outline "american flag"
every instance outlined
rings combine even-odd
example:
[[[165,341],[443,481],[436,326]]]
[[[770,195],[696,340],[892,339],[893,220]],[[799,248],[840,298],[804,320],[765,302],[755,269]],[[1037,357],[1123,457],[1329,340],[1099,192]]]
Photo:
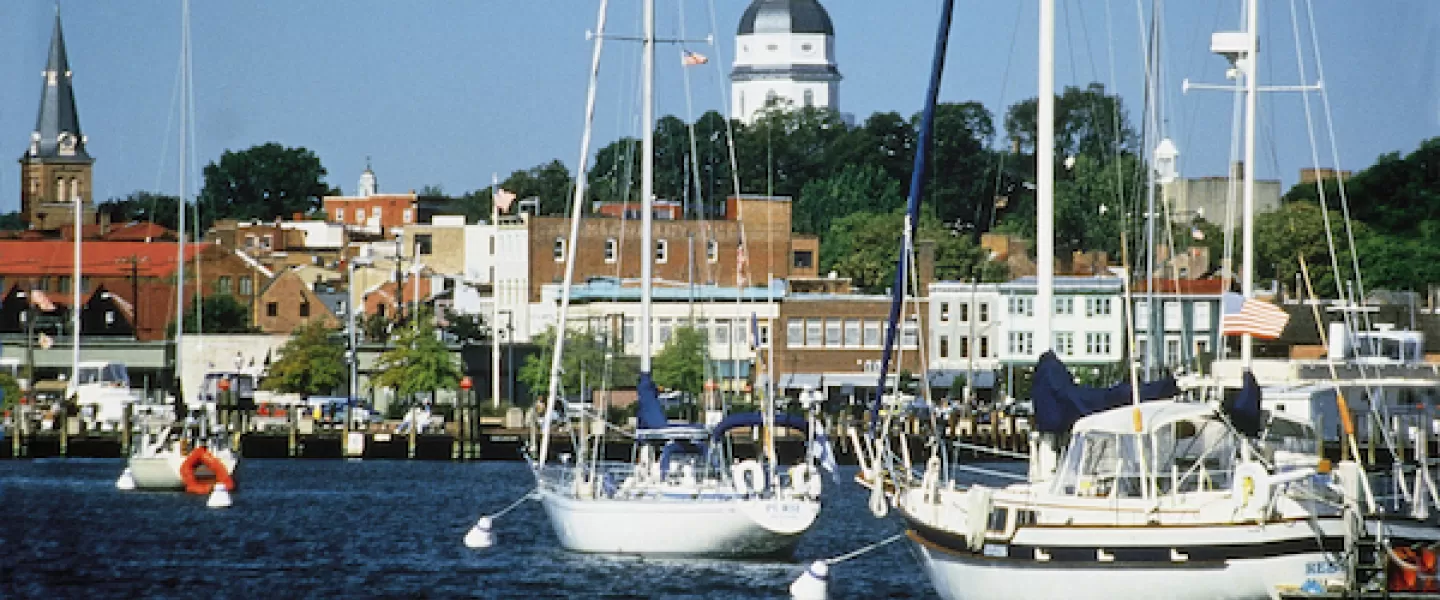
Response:
[[[45,292],[41,290],[30,290],[31,304],[46,312],[54,311],[56,307]]]
[[[507,212],[510,206],[516,200],[516,194],[501,188],[497,187],[493,194],[493,201],[495,206],[499,212]]]
[[[1222,299],[1223,311],[1221,325],[1222,335],[1243,335],[1247,334],[1264,339],[1274,339],[1278,338],[1288,322],[1289,316],[1284,310],[1268,302],[1245,297],[1234,293],[1226,293]]]
[[[709,59],[705,56],[696,52],[684,51],[682,54],[682,64],[685,66],[695,66],[707,64]]]
[[[748,262],[744,243],[742,242],[737,246],[736,275],[737,287],[745,287],[746,283],[745,271],[747,267]]]

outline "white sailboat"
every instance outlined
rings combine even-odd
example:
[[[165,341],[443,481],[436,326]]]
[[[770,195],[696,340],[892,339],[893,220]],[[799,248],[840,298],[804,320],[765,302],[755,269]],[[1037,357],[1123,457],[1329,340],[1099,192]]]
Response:
[[[189,407],[190,411],[177,411],[175,422],[159,430],[141,433],[117,485],[120,489],[157,490],[182,490],[197,494],[210,494],[210,506],[229,506],[229,493],[237,487],[233,476],[240,457],[232,447],[227,432],[220,429],[218,414],[212,402],[185,403],[183,385],[176,385],[177,404]],[[187,175],[191,91],[190,14],[189,0],[182,0],[181,119],[179,153],[180,202],[178,223],[176,303],[177,324],[175,341],[176,355],[176,382],[183,382],[184,323],[185,267],[188,260],[186,251]],[[206,377],[208,384],[230,379]],[[196,394],[196,400],[203,400],[204,394]]]
[[[643,283],[639,321],[640,362],[639,415],[632,461],[605,462],[588,449],[593,435],[604,436],[603,419],[582,410],[570,415],[577,453],[573,464],[546,464],[550,441],[558,422],[547,416],[535,462],[538,496],[563,548],[579,552],[722,557],[754,557],[789,553],[820,513],[820,478],[816,469],[809,461],[786,469],[778,465],[772,448],[775,426],[786,425],[804,430],[814,439],[807,419],[777,419],[771,410],[729,417],[712,428],[690,425],[671,426],[666,420],[651,373],[651,316],[653,185],[653,94],[655,25],[653,0],[644,1],[641,271]],[[545,415],[554,415],[560,395],[560,371],[577,243],[569,246]],[[735,427],[765,425],[766,445],[762,458],[731,464],[725,435]],[[593,116],[596,81],[604,35],[607,2],[602,0],[598,19],[579,171],[584,173]],[[570,240],[578,240],[580,207],[585,193],[585,177],[577,178]]]
[[[877,497],[889,500],[907,525],[907,533],[938,593],[946,599],[1137,598],[1227,599],[1279,598],[1283,592],[1325,592],[1339,582],[1353,585],[1361,564],[1385,570],[1395,548],[1440,544],[1440,530],[1420,512],[1381,519],[1365,472],[1352,460],[1333,468],[1317,454],[1309,422],[1261,412],[1260,389],[1251,375],[1233,403],[1163,400],[1143,402],[1144,397],[1174,397],[1180,392],[1171,381],[1167,389],[1139,384],[1134,364],[1129,385],[1104,390],[1080,388],[1052,352],[1046,352],[1037,367],[1034,388],[1037,430],[1068,439],[1055,464],[1045,442],[1032,445],[1030,480],[999,489],[978,485],[960,488],[933,456],[918,476],[906,463],[890,470],[890,490],[876,483]],[[1041,83],[1038,117],[1040,304],[1049,310],[1049,281],[1053,273],[1047,236],[1054,221],[1049,199],[1053,186],[1053,112],[1052,69],[1053,1],[1041,0]],[[1247,56],[1254,57],[1257,7],[1249,3]],[[1036,337],[1049,340],[1048,323]]]

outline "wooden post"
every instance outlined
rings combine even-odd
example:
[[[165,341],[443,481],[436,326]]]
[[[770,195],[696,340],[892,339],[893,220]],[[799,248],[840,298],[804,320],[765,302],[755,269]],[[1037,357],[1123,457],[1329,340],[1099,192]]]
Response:
[[[1367,452],[1368,464],[1374,465],[1377,457],[1376,438],[1379,437],[1379,432],[1382,425],[1372,416],[1367,415],[1366,421],[1369,425],[1368,429]]]
[[[17,459],[22,457],[22,437],[24,430],[25,409],[29,405],[22,403],[18,403],[14,406],[13,413],[11,438],[12,448],[12,457]]]
[[[408,443],[407,458],[411,459],[415,458],[416,448],[416,442],[418,426],[416,410],[413,404],[409,409],[410,413],[410,426],[408,432]]]
[[[293,405],[287,414],[289,418],[288,457],[292,458],[296,457],[298,445],[298,412]]]
[[[132,413],[133,407],[130,403],[123,406],[121,426],[121,445],[122,455],[128,457],[130,452],[132,429]]]
[[[69,409],[68,402],[60,402],[60,409],[54,418],[54,423],[58,426],[60,433],[60,457],[68,457],[68,447],[69,435],[68,428],[69,420],[68,416]]]

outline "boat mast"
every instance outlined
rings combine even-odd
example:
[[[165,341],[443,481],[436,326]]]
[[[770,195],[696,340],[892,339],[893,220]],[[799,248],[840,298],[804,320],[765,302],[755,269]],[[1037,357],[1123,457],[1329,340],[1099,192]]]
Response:
[[[652,230],[654,153],[654,88],[654,55],[655,35],[654,0],[644,0],[643,6],[642,95],[642,143],[641,150],[642,166],[641,275],[642,285],[639,341],[641,353],[639,370],[642,378],[650,376],[652,368],[651,328],[652,308],[653,248]]]
[[[1239,69],[1244,75],[1246,84],[1245,145],[1245,155],[1243,167],[1243,229],[1241,275],[1243,296],[1247,299],[1252,298],[1254,293],[1253,271],[1254,253],[1254,219],[1255,201],[1254,178],[1256,110],[1257,102],[1258,62],[1256,55],[1258,50],[1258,0],[1248,0],[1247,7],[1246,55]],[[1241,339],[1241,355],[1243,366],[1247,371],[1251,367],[1253,355],[1253,337],[1247,332]]]
[[[566,334],[571,285],[574,279],[574,269],[581,211],[587,188],[585,176],[578,176],[575,180],[571,211],[570,243],[566,244],[566,261],[555,335],[555,345],[552,353],[543,429],[539,451],[535,461],[537,471],[543,467],[548,455],[552,418],[560,388],[561,367]],[[597,26],[594,36],[591,73],[588,88],[580,155],[576,172],[582,174],[586,171],[591,141],[598,75],[601,62],[609,0],[601,0],[597,18]],[[499,232],[497,215],[496,220],[496,236]],[[584,461],[576,460],[577,467]],[[495,335],[494,327],[492,323],[492,335]]]
[[[188,87],[190,52],[190,9],[189,0],[182,0],[182,27],[180,101],[181,118],[179,126],[180,139],[178,148],[179,168],[177,268],[176,293],[177,324],[175,338],[174,366],[176,385],[176,399],[183,402],[184,362],[181,357],[183,348],[184,330],[184,315],[186,244],[187,182],[186,159],[189,121],[184,115],[188,115],[190,98],[185,91]],[[183,420],[184,415],[175,415]]]
[[[1037,164],[1037,230],[1036,234],[1037,270],[1037,317],[1035,347],[1037,356],[1053,346],[1051,317],[1053,310],[1054,244],[1054,146],[1055,108],[1054,85],[1054,0],[1041,0],[1039,15],[1039,78],[1038,82],[1036,158]]]

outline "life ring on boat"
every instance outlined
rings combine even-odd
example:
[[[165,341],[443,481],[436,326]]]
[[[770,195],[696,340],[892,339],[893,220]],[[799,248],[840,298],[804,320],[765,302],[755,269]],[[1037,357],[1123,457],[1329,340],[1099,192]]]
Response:
[[[1232,495],[1239,508],[1252,518],[1263,518],[1263,513],[1269,506],[1272,493],[1270,475],[1268,471],[1263,465],[1253,462],[1245,462],[1236,466],[1233,474]]]
[[[821,495],[823,483],[817,469],[809,463],[801,463],[793,466],[788,470],[792,489],[812,498],[817,498]]]
[[[749,495],[763,492],[767,486],[764,468],[756,460],[745,460],[732,466],[731,473],[736,491],[744,495]]]
[[[194,450],[189,452],[179,468],[179,474],[187,492],[194,494],[209,494],[217,483],[223,483],[229,491],[235,491],[235,481],[222,462],[204,446],[197,446]],[[203,465],[214,474],[214,479],[200,479],[197,474],[198,468]]]

